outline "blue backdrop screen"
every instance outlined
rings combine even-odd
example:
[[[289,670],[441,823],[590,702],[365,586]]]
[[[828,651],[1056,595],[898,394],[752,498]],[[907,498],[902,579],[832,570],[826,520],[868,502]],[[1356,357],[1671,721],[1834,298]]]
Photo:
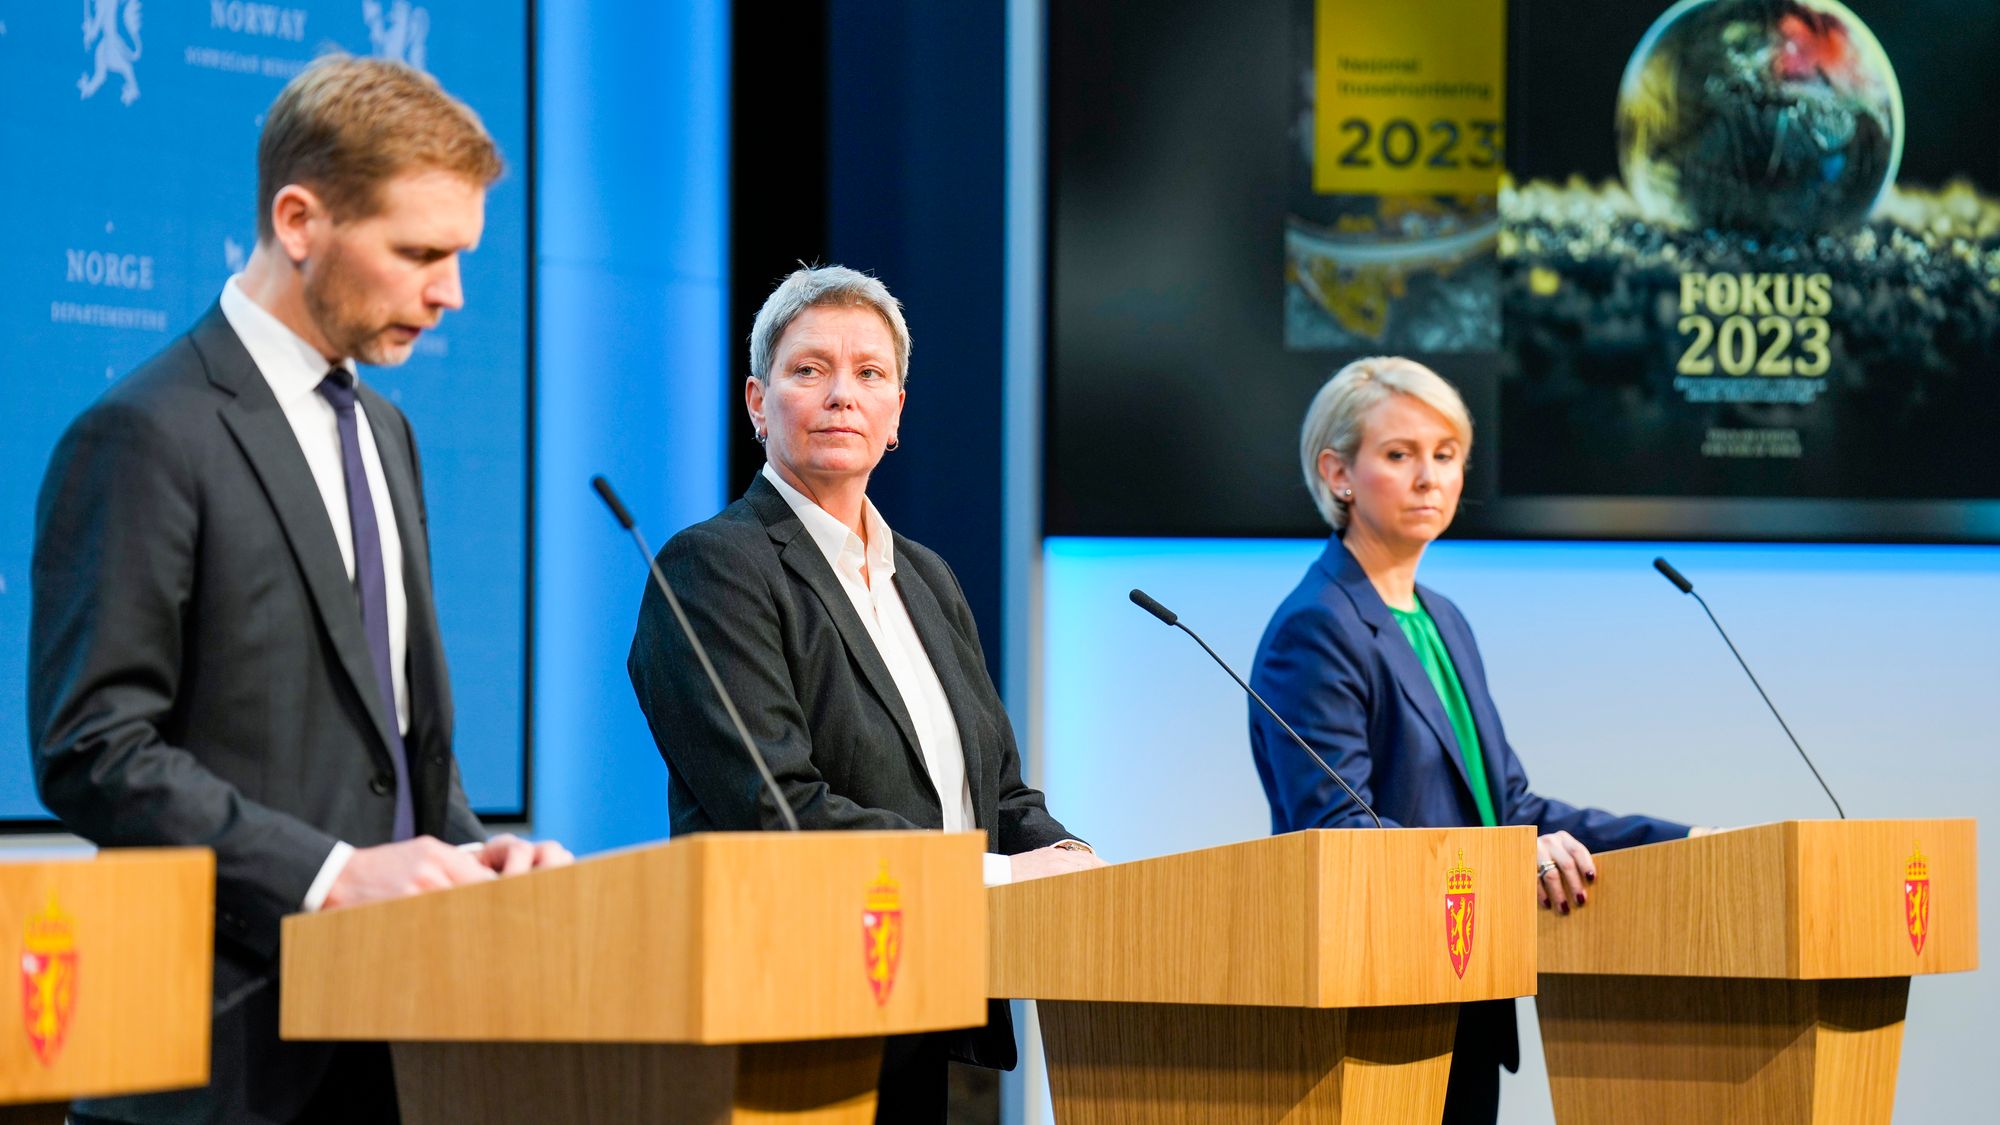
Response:
[[[465,310],[448,315],[405,366],[362,373],[410,416],[424,459],[437,597],[457,701],[457,748],[470,800],[484,812],[524,811],[529,416],[528,19],[525,0],[328,0],[274,4],[218,0],[0,0],[0,363],[7,407],[0,428],[0,820],[46,816],[34,793],[27,748],[25,688],[34,499],[51,449],[67,423],[116,379],[181,333],[210,306],[255,243],[255,146],[266,108],[288,78],[327,50],[401,58],[430,72],[480,114],[503,151],[509,170],[489,194],[484,238],[464,264]]]

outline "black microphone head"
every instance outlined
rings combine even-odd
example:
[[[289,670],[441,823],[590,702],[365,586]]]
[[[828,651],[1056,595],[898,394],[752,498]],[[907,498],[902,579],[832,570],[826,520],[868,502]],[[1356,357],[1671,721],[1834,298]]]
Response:
[[[602,474],[591,477],[591,485],[624,530],[633,530],[634,521],[606,478]]]
[[[1693,590],[1692,583],[1683,576],[1670,564],[1662,557],[1656,557],[1653,563],[1654,568],[1665,577],[1684,594],[1692,594]]]
[[[1157,618],[1166,625],[1173,626],[1177,624],[1177,615],[1141,590],[1134,587],[1129,593],[1129,597],[1132,602]]]

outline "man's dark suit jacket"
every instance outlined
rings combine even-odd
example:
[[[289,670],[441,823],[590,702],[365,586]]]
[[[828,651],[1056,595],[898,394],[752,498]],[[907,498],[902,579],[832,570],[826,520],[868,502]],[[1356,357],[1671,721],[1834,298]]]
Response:
[[[1336,535],[1267,625],[1256,655],[1250,683],[1375,809],[1385,826],[1474,827],[1481,822],[1455,732],[1421,663],[1383,599]],[[1504,825],[1534,825],[1543,834],[1565,829],[1593,852],[1686,837],[1688,827],[1644,816],[1619,816],[1532,793],[1521,762],[1506,738],[1471,629],[1456,606],[1442,595],[1420,584],[1418,595],[1433,619],[1460,680],[1473,716],[1498,821]],[[1372,823],[1260,708],[1250,706],[1252,755],[1271,807],[1274,834],[1310,828],[1368,828]],[[1519,1063],[1511,1002],[1504,1002],[1504,1027],[1494,1028],[1496,1056],[1511,1069]],[[1531,893],[1526,871],[1519,892]]]
[[[276,397],[217,306],[191,330],[114,386],[73,423],[54,452],[38,501],[33,570],[29,719],[39,793],[67,828],[101,846],[192,845],[213,848],[218,863],[211,1086],[186,1093],[85,1103],[78,1108],[111,1119],[150,1122],[287,1120],[316,1088],[331,1056],[327,1045],[279,1043],[276,956],[281,916],[296,912],[337,839],[362,848],[390,841],[394,809],[393,774],[386,744],[394,709],[380,697],[363,633],[358,595],[346,575],[327,509]],[[406,738],[417,830],[454,843],[485,838],[466,802],[451,751],[452,709],[433,600],[419,465],[409,424],[396,408],[364,386],[358,390],[375,436],[404,551],[411,726]]]
[[[716,516],[677,534],[657,558],[804,829],[940,829],[943,807],[927,771],[911,719],[886,665],[821,549],[779,492],[760,473],[743,497]],[[933,551],[897,534],[894,583],[943,686],[961,737],[977,827],[987,832],[987,851],[1015,855],[1074,837],[1046,811],[1042,793],[1025,785],[1012,728],[986,668],[969,606],[948,566]],[[782,828],[783,822],[661,595],[647,586],[627,668],[669,770],[669,805],[673,833]],[[958,1049],[970,1061],[1011,1069],[1015,1052],[1002,1003],[994,1032]]]

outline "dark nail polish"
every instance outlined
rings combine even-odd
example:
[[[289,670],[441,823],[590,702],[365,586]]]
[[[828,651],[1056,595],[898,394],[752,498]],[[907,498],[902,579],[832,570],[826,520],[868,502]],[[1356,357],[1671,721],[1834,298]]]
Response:
[[[1576,904],[1579,906],[1586,904],[1587,900],[1587,895],[1580,891],[1576,896]]]
[[[1585,877],[1587,882],[1594,882],[1596,876],[1594,871],[1586,872]]]
[[[1567,915],[1570,911],[1570,907],[1566,902],[1561,909],[1561,914]]]

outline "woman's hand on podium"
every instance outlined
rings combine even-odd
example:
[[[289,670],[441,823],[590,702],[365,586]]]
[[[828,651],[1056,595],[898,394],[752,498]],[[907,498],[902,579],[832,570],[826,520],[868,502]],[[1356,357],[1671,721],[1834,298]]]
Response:
[[[1594,881],[1596,874],[1595,864],[1587,848],[1566,831],[1558,831],[1540,837],[1537,842],[1537,881],[1539,902],[1542,907],[1556,909],[1566,915],[1573,907],[1582,907],[1587,901],[1586,884]]]
[[[491,837],[482,845],[466,847],[484,867],[502,876],[515,875],[534,869],[564,866],[574,863],[574,857],[559,843],[552,841],[530,842],[509,833],[502,833]]]
[[[339,872],[321,907],[331,909],[497,879],[496,872],[480,862],[479,856],[426,835],[395,843],[355,849]]]

